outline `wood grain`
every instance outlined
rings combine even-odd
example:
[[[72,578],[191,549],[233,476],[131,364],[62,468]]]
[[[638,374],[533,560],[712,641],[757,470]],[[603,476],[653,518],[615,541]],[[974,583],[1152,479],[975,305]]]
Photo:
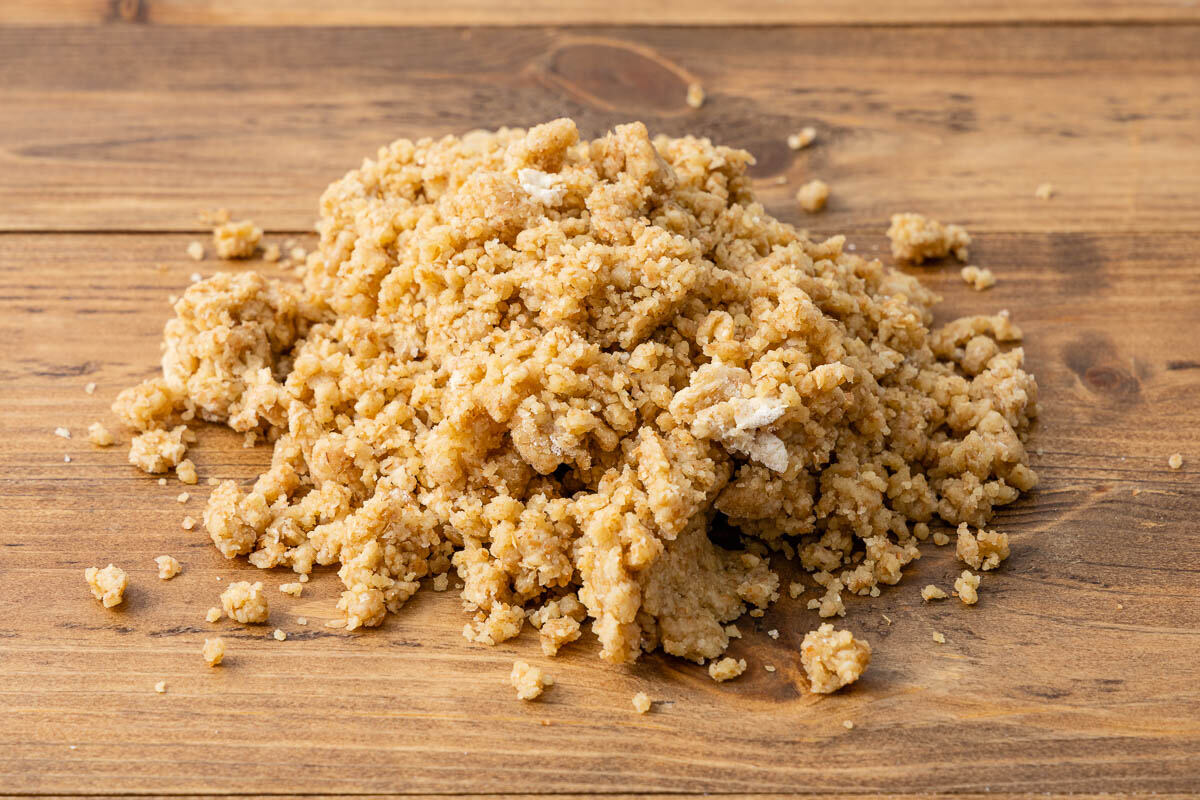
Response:
[[[890,214],[911,209],[965,224],[974,232],[1200,232],[1200,175],[1195,154],[1200,110],[1200,25],[1124,25],[856,28],[379,28],[203,28],[119,26],[0,29],[0,230],[195,230],[197,209],[225,205],[274,230],[309,230],[323,186],[396,136],[440,135],[481,126],[526,125],[570,114],[588,136],[635,117],[665,134],[697,133],[753,151],[765,200],[786,207],[800,182],[819,176],[834,187],[828,213],[814,222],[831,230],[882,231]],[[785,143],[786,135],[810,123],[820,131],[816,145],[796,154]],[[697,111],[685,105],[686,85],[694,79],[705,85],[709,100]],[[1059,193],[1049,204],[1032,196],[1041,182],[1054,183]]]
[[[1194,664],[1200,641],[1200,582],[1195,553],[1200,427],[1193,400],[1200,385],[1200,297],[1194,236],[1121,234],[985,234],[978,237],[977,260],[996,269],[1001,283],[989,293],[974,294],[946,267],[920,271],[946,297],[945,314],[1008,307],[1026,332],[1028,357],[1042,387],[1045,414],[1034,441],[1042,486],[998,520],[1014,539],[1013,556],[999,573],[985,577],[979,606],[920,603],[918,588],[931,581],[946,585],[957,571],[951,552],[931,547],[902,584],[876,600],[854,600],[845,624],[873,641],[878,655],[864,679],[851,691],[821,699],[806,692],[797,652],[799,640],[819,620],[798,601],[783,600],[733,648],[752,665],[740,680],[717,687],[700,668],[653,655],[628,670],[605,666],[588,638],[553,660],[543,659],[531,637],[490,649],[463,642],[457,598],[425,590],[380,629],[353,635],[324,628],[336,596],[336,576],[322,572],[297,600],[276,591],[287,575],[221,559],[200,531],[181,531],[178,520],[203,508],[207,477],[250,478],[269,460],[266,449],[244,450],[230,433],[204,428],[194,452],[202,484],[160,486],[125,463],[124,448],[95,449],[79,438],[121,386],[152,373],[168,295],[218,266],[185,259],[189,234],[0,234],[0,572],[0,787],[12,792],[344,793],[847,792],[857,793],[1190,792],[1200,785],[1200,695]],[[272,616],[268,626],[207,625],[202,616],[227,580],[261,578],[271,590]],[[111,561],[129,570],[133,583],[123,608],[105,611],[89,597],[82,568]],[[514,656],[544,664],[559,683],[537,704],[517,703],[505,679]],[[214,630],[231,644],[226,666],[211,671],[200,661],[199,644]],[[152,558],[176,554],[185,572],[169,583],[157,581]],[[633,714],[629,698],[642,689],[659,702],[648,716]],[[855,235],[861,252],[879,252],[880,236]],[[1166,455],[1178,450],[1188,459],[1180,472],[1166,469]],[[52,435],[59,424],[74,431],[70,442]],[[268,637],[276,625],[290,634],[284,643]]]
[[[364,0],[351,4],[334,4],[317,0],[42,0],[36,3],[8,0],[0,5],[0,23],[45,24],[119,22],[195,25],[311,26],[335,25],[398,26],[427,25],[728,25],[923,24],[952,25],[1021,22],[1091,22],[1200,21],[1200,8],[1187,0],[1064,0],[1054,3],[1031,0],[975,0],[969,3],[940,0],[825,2],[821,0],[744,0],[734,3],[717,0],[522,0],[443,0],[434,4],[417,0]]]

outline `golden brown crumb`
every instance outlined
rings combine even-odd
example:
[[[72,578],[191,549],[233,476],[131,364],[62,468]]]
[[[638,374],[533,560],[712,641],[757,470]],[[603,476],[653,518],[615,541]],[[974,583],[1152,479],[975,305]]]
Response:
[[[115,444],[115,438],[101,422],[97,421],[88,426],[88,438],[91,443],[100,447],[107,447]]]
[[[815,140],[817,133],[814,127],[806,126],[797,133],[791,134],[787,137],[787,144],[790,149],[795,150],[799,150],[808,146]]]
[[[181,523],[181,527],[185,530],[191,530],[196,526],[196,521],[193,517],[189,516],[185,516]]]
[[[279,261],[281,257],[281,251],[278,244],[269,244],[264,250],[263,259],[268,262],[274,263]]]
[[[514,662],[510,677],[510,683],[516,689],[518,699],[525,701],[532,701],[541,696],[545,688],[553,684],[553,680],[542,671],[541,667],[533,666],[518,659]]]
[[[949,536],[944,531],[938,531],[933,534],[932,539],[937,546],[944,546],[948,544],[950,540]]]
[[[303,626],[307,625],[308,621],[305,617],[296,617],[296,624]]]
[[[1183,458],[1182,454],[1177,452],[1171,455],[1168,459],[1168,465],[1170,469],[1177,470],[1181,468],[1183,464]]]
[[[65,439],[71,439],[71,433],[69,429],[65,427],[58,427],[54,429],[54,434],[59,437]]]
[[[259,582],[251,583],[244,581],[238,581],[230,584],[220,596],[224,614],[239,623],[262,623],[267,621],[269,613],[268,602],[263,590],[263,584]]]
[[[980,526],[1035,483],[1022,446],[1038,410],[1037,384],[1024,370],[1019,330],[1002,314],[933,324],[936,296],[914,279],[854,254],[841,236],[820,242],[771,217],[753,195],[749,154],[696,138],[653,138],[636,122],[588,143],[568,119],[529,129],[394,143],[329,187],[322,202],[320,238],[298,286],[252,273],[219,273],[186,288],[165,331],[162,375],[120,394],[113,411],[139,431],[154,430],[187,413],[273,445],[274,459],[251,488],[229,480],[214,487],[204,512],[204,525],[220,552],[263,568],[290,567],[302,583],[317,564],[334,565],[344,589],[337,605],[344,628],[378,625],[434,576],[456,570],[470,640],[495,645],[534,625],[547,654],[591,629],[607,662],[628,663],[655,649],[703,664],[720,658],[730,644],[726,626],[750,612],[759,617],[781,592],[769,553],[791,554],[807,572],[827,575],[817,607],[828,617],[845,613],[843,593],[878,594],[918,555],[916,531],[931,520]],[[718,513],[746,538],[741,552],[714,546],[707,526]]]
[[[699,109],[705,101],[706,94],[702,86],[698,83],[691,83],[687,89],[686,102],[688,106],[694,109]]]
[[[727,681],[735,678],[741,675],[745,670],[747,665],[745,659],[735,659],[731,657],[725,657],[710,664],[708,668],[708,672],[710,676],[714,681],[721,682]]]
[[[146,472],[152,474],[165,472],[180,463],[187,449],[183,439],[187,427],[181,425],[169,431],[164,429],[150,430],[133,437],[129,455],[129,462]]]
[[[848,630],[835,631],[832,624],[824,623],[817,630],[807,633],[801,645],[801,662],[809,678],[812,691],[816,693],[831,693],[858,680],[870,662],[871,648],[867,642],[855,638]]]
[[[956,553],[957,557],[972,568],[987,571],[997,568],[1001,562],[1009,556],[1010,552],[1008,535],[989,530],[979,529],[976,535],[971,534],[965,522],[958,526]]]
[[[932,637],[934,642],[940,644],[944,644],[946,641],[945,637],[942,633],[938,632],[933,632]]]
[[[779,638],[779,631],[776,629],[772,629],[767,631],[768,636],[776,640]]]
[[[934,600],[944,599],[948,597],[948,594],[934,584],[927,584],[921,591],[921,596],[924,601],[928,602]]]
[[[1035,189],[1035,198],[1042,200],[1050,200],[1055,193],[1055,187],[1049,183],[1042,183]]]
[[[176,497],[176,501],[181,504],[186,503],[190,498],[189,492],[182,492]]]
[[[845,720],[842,724],[845,729],[850,730],[854,728],[854,722],[851,720]]]
[[[84,386],[84,390],[86,394],[91,395],[96,391],[97,385],[95,382],[89,382]]]
[[[203,260],[205,253],[203,246],[199,241],[192,241],[187,248],[187,254],[192,260],[197,261]]]
[[[731,624],[724,627],[724,632],[727,638],[731,639],[738,638],[742,638],[742,634],[740,630],[736,625]]]
[[[162,580],[168,580],[179,574],[181,570],[181,565],[179,561],[170,555],[161,555],[154,559],[158,568],[158,577]]]
[[[447,591],[449,584],[449,577],[447,573],[442,573],[436,576],[435,576],[432,582],[432,587],[434,591],[440,592]]]
[[[277,641],[283,642],[287,638],[287,634],[282,629],[276,628],[273,632],[272,637]]]
[[[213,229],[213,241],[218,256],[223,259],[243,259],[252,257],[256,251],[261,240],[263,231],[248,220],[228,222],[217,226]]]
[[[769,673],[773,673],[776,671],[776,667],[772,665],[768,664],[764,664],[764,670]]]
[[[85,570],[85,578],[95,598],[100,601],[105,608],[111,608],[121,603],[128,583],[126,573],[121,569],[110,563],[107,567],[101,569],[90,567]]]
[[[920,264],[927,259],[937,259],[952,253],[959,261],[966,261],[971,240],[966,230],[957,225],[942,226],[939,222],[914,213],[893,214],[887,234],[890,240],[892,256],[898,261]]]
[[[296,597],[300,597],[303,589],[303,584],[298,582],[288,582],[280,585],[279,588],[281,592]]]
[[[797,598],[804,592],[805,588],[801,582],[789,582],[788,593],[793,600]]]
[[[963,280],[977,291],[982,291],[993,287],[996,283],[996,279],[994,273],[988,268],[980,268],[968,265],[962,268],[960,274]]]
[[[971,605],[978,603],[978,595],[977,591],[981,580],[980,576],[972,574],[970,571],[964,570],[959,578],[955,581],[954,588],[960,599],[964,604]]]
[[[205,620],[210,623],[219,621],[222,617],[222,611],[217,607],[210,607],[206,614]]]
[[[222,638],[218,637],[213,639],[205,638],[202,653],[204,659],[210,667],[215,667],[221,663],[225,654],[225,644]]]
[[[167,689],[167,683],[164,681],[159,681],[154,685],[154,689],[156,693],[166,693]]]
[[[198,482],[198,475],[194,463],[189,459],[185,459],[176,466],[176,475],[181,482],[192,486]]]
[[[815,213],[821,211],[825,206],[830,193],[830,187],[823,180],[815,179],[806,183],[797,191],[796,200],[803,210],[809,213]]]
[[[644,714],[651,710],[652,702],[645,692],[637,692],[632,699],[632,704],[637,713]]]

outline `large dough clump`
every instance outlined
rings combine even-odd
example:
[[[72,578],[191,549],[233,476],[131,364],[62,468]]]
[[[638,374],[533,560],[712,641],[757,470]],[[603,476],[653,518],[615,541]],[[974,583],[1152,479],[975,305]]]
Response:
[[[768,214],[751,192],[748,153],[690,137],[651,139],[640,122],[582,142],[572,121],[562,118],[539,127],[394,143],[329,187],[321,200],[320,247],[307,258],[302,288],[250,274],[217,276],[188,288],[166,330],[163,377],[123,394],[118,410],[139,429],[161,428],[175,411],[215,421],[274,442],[273,464],[249,490],[227,481],[212,494],[204,524],[223,554],[309,574],[315,564],[339,564],[347,627],[378,625],[416,591],[421,579],[456,569],[469,612],[467,638],[493,644],[536,624],[549,652],[577,637],[579,622],[590,620],[606,660],[625,663],[656,647],[697,662],[718,657],[729,644],[724,624],[777,598],[778,582],[768,557],[779,550],[859,595],[899,580],[901,568],[918,555],[913,524],[941,520],[979,526],[1035,482],[1022,444],[1037,405],[1035,380],[1021,369],[1020,333],[1004,316],[968,318],[931,332],[933,295],[915,280],[844,251],[841,236],[817,243]],[[725,549],[709,539],[713,527],[725,529]]]

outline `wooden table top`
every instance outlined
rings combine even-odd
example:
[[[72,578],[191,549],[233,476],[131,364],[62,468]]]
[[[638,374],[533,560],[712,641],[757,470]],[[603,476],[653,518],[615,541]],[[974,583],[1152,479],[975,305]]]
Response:
[[[394,795],[862,794],[1195,793],[1200,791],[1200,202],[1200,11],[1194,2],[886,2],[611,2],[443,0],[437,4],[150,0],[0,1],[0,745],[0,794]],[[1031,443],[1042,485],[996,520],[1013,540],[1013,557],[986,583],[978,606],[921,603],[919,588],[957,573],[951,549],[928,548],[903,582],[877,599],[851,598],[845,624],[874,642],[876,660],[853,690],[822,698],[806,692],[798,642],[819,620],[798,601],[782,600],[732,648],[752,666],[740,680],[717,686],[701,668],[655,654],[624,670],[601,663],[589,638],[547,661],[530,635],[491,649],[463,641],[461,605],[453,593],[422,592],[380,629],[350,634],[325,627],[341,585],[331,573],[316,576],[299,600],[276,591],[291,574],[224,560],[201,531],[181,530],[183,515],[201,516],[210,477],[252,479],[270,459],[229,432],[204,427],[192,452],[202,483],[162,487],[127,464],[125,448],[93,449],[84,437],[120,388],[154,374],[168,296],[225,264],[187,259],[187,243],[207,237],[196,212],[222,206],[309,246],[321,189],[390,139],[541,122],[568,114],[587,136],[636,118],[658,133],[698,133],[754,152],[761,197],[775,214],[822,234],[844,232],[861,252],[884,255],[889,214],[911,210],[965,225],[975,238],[972,261],[997,273],[996,288],[975,294],[948,265],[918,271],[945,298],[944,315],[1008,308],[1025,332],[1028,363],[1042,387],[1043,417]],[[226,581],[259,578],[271,589],[272,624],[263,629],[203,621]],[[131,574],[126,604],[106,611],[89,597],[81,571],[112,560]],[[517,703],[506,677],[514,657],[537,659],[558,682],[540,703]],[[834,188],[828,211],[803,219],[790,195],[813,176]],[[231,645],[224,668],[205,668],[198,647],[216,629]],[[168,584],[157,580],[153,556],[175,554],[185,571]],[[806,124],[820,132],[815,146],[793,153],[784,139]],[[645,717],[633,713],[629,698],[643,690],[659,703]],[[693,80],[708,92],[700,110],[684,103]],[[1043,181],[1058,189],[1049,203],[1033,196]]]

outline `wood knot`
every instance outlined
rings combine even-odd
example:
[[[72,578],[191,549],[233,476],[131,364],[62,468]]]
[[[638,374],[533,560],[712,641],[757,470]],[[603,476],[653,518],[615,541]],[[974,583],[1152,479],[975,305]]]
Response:
[[[545,76],[552,82],[586,104],[609,111],[644,113],[683,113],[691,110],[686,104],[687,86],[695,80],[687,71],[650,49],[623,42],[604,40],[569,41],[551,51],[545,63]]]
[[[129,22],[146,22],[146,10],[143,0],[111,0],[109,18],[114,21]]]
[[[1065,346],[1063,353],[1065,363],[1079,378],[1082,384],[1092,393],[1117,401],[1127,402],[1136,399],[1140,393],[1140,380],[1121,364],[1114,345],[1108,337],[1101,334],[1093,334],[1074,341]]]

